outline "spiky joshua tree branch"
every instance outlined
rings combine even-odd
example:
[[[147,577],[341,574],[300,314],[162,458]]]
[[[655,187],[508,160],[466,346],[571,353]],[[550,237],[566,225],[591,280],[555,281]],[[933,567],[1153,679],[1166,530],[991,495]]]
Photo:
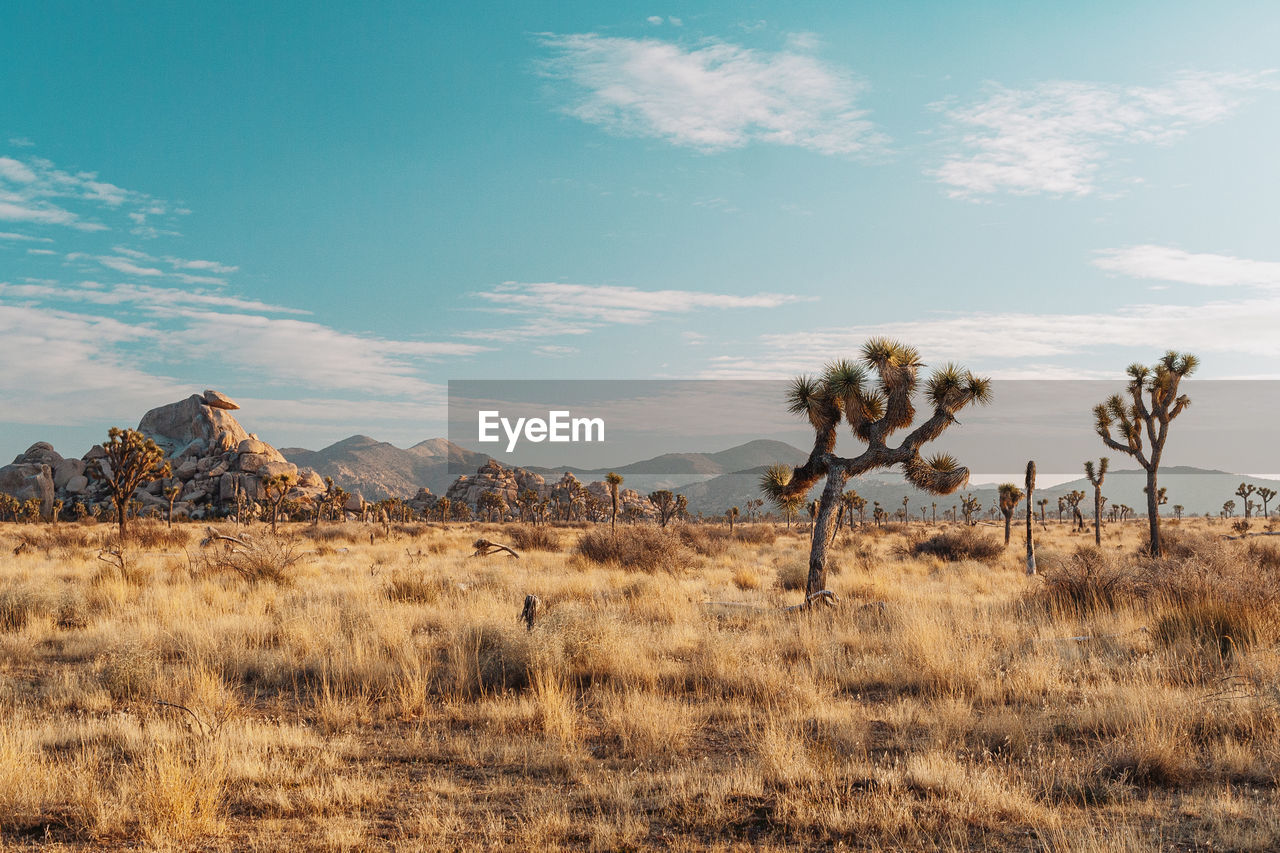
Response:
[[[991,396],[990,381],[951,363],[934,371],[924,384],[924,396],[933,409],[932,416],[910,431],[895,448],[888,444],[889,437],[911,426],[916,414],[913,402],[922,365],[917,349],[886,339],[872,339],[863,346],[858,363],[840,359],[829,364],[821,376],[795,378],[788,393],[789,410],[806,418],[815,431],[814,445],[807,461],[798,467],[772,466],[761,478],[762,491],[777,504],[804,497],[815,484],[826,477],[812,541],[805,600],[825,588],[827,553],[835,511],[848,478],[899,465],[910,483],[927,492],[948,495],[967,484],[970,472],[950,455],[938,454],[926,460],[920,453],[921,446],[938,438],[956,419],[956,414],[972,403],[986,404]],[[837,431],[843,420],[857,439],[867,445],[859,457],[847,458],[835,455]]]

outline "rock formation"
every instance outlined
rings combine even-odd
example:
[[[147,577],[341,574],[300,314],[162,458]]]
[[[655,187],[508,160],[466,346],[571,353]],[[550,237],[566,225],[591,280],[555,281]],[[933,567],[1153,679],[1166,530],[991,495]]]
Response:
[[[252,502],[262,498],[261,480],[274,475],[287,474],[295,481],[289,498],[311,498],[326,490],[322,480],[313,470],[297,468],[275,448],[245,430],[230,412],[240,408],[231,398],[212,389],[154,409],[145,414],[137,427],[163,450],[172,470],[172,479],[151,482],[135,495],[143,504],[167,510],[166,486],[180,486],[173,512],[193,518],[217,517],[233,509],[238,493]],[[38,442],[0,471],[0,491],[22,500],[39,497],[48,516],[55,499],[62,499],[67,508],[76,503],[105,506],[110,502],[105,485],[87,478],[85,471],[88,461],[106,455],[101,445],[95,445],[80,459],[65,459],[46,442]]]

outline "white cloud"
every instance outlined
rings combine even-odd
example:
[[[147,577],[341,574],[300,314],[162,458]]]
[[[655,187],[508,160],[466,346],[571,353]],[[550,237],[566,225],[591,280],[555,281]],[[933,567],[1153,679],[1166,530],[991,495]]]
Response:
[[[650,24],[656,26],[662,25],[664,21],[663,17],[655,15],[650,16],[645,20]]]
[[[162,270],[152,267],[142,267],[124,258],[106,256],[102,256],[97,259],[102,265],[111,269],[131,275],[147,277],[156,277],[165,275]]]
[[[1099,191],[1101,167],[1114,147],[1125,144],[1169,144],[1197,127],[1223,120],[1239,108],[1256,90],[1276,88],[1271,72],[1248,74],[1186,72],[1160,87],[1129,87],[1074,81],[1045,82],[1027,90],[996,87],[986,99],[970,105],[946,107],[945,113],[952,125],[951,144],[963,150],[950,154],[932,174],[948,187],[952,197],[971,197],[1004,191],[1021,195],[1038,194],[1086,196]]]
[[[179,339],[197,353],[216,352],[223,362],[256,373],[269,382],[300,382],[311,388],[351,390],[367,393],[419,396],[429,392],[432,385],[421,378],[422,362],[449,356],[466,356],[485,351],[486,347],[465,343],[392,340],[371,336],[346,333],[315,322],[247,314],[189,311],[179,313],[185,323]]]
[[[1180,249],[1147,244],[1122,248],[1099,250],[1092,262],[1094,266],[1107,271],[1138,278],[1216,287],[1245,285],[1263,287],[1280,287],[1280,262],[1260,261],[1210,253],[1191,253]]]
[[[0,232],[0,240],[8,240],[30,242],[37,242],[50,243],[54,242],[51,238],[41,237],[12,232]]]
[[[794,335],[762,335],[757,352],[750,356],[717,356],[701,375],[711,378],[773,378],[811,372],[835,355],[855,353],[869,337],[894,337],[920,347],[928,364],[954,360],[988,370],[1021,359],[1053,360],[1085,355],[1101,348],[1120,347],[1144,352],[1143,361],[1170,348],[1198,353],[1230,353],[1267,358],[1280,357],[1280,338],[1273,333],[1280,324],[1280,297],[1263,297],[1198,305],[1130,305],[1112,313],[1066,314],[1039,314],[1015,312],[971,313],[914,320],[811,330],[804,337],[804,347],[797,349]]]
[[[565,323],[578,324],[582,329],[605,323],[644,324],[666,314],[681,314],[703,309],[772,308],[802,300],[796,295],[769,293],[740,295],[681,290],[648,291],[630,287],[603,285],[507,282],[490,290],[474,294],[490,304],[493,310],[505,313],[540,316],[548,319],[550,328]]]
[[[543,43],[554,55],[540,64],[544,73],[567,84],[572,91],[566,113],[621,135],[654,137],[705,151],[741,147],[752,141],[800,147],[826,154],[852,154],[881,146],[885,140],[856,102],[866,87],[850,73],[793,50],[770,54],[714,40],[689,48],[659,40],[609,37],[588,33],[544,36]]]
[[[126,189],[102,180],[93,172],[70,172],[56,167],[52,162],[39,157],[17,158],[0,156],[0,220],[45,225],[67,226],[86,231],[107,230],[107,226],[86,215],[91,213],[122,214],[141,226],[149,215],[166,215],[167,204],[144,193]]]
[[[563,357],[579,353],[579,348],[559,345],[542,345],[537,347],[533,351],[535,354],[547,357]]]
[[[131,345],[155,340],[155,331],[109,318],[34,307],[0,304],[0,364],[21,365],[21,369],[0,371],[0,399],[6,400],[4,420],[14,423],[67,425],[109,419],[131,425],[147,409],[191,392],[166,377],[153,376],[137,367],[127,348]]]

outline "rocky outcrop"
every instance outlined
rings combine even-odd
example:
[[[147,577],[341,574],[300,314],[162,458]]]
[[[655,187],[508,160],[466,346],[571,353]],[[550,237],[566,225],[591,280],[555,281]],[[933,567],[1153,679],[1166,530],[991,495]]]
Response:
[[[167,509],[166,486],[179,486],[174,512],[196,518],[219,516],[231,510],[240,494],[253,502],[263,498],[262,479],[284,473],[294,480],[290,498],[311,498],[325,491],[324,481],[314,470],[302,469],[286,460],[279,450],[245,430],[230,412],[240,408],[229,396],[207,389],[203,394],[153,409],[145,414],[137,427],[164,451],[173,476],[165,481],[154,481],[134,496],[145,504]],[[62,499],[68,508],[76,503],[105,506],[110,502],[105,485],[87,477],[87,463],[95,459],[110,472],[102,445],[95,445],[80,459],[65,459],[46,442],[38,442],[0,471],[0,491],[23,501],[36,496],[43,501],[47,515],[55,499]]]
[[[492,459],[481,465],[474,476],[459,476],[445,494],[449,501],[466,503],[474,508],[480,496],[486,492],[492,491],[498,494],[514,512],[518,498],[523,491],[532,490],[541,498],[549,494],[544,477],[520,468],[507,468]]]

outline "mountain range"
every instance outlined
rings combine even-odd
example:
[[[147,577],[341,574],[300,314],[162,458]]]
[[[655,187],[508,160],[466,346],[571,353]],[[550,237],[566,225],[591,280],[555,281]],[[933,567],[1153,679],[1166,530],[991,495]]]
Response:
[[[661,487],[687,496],[691,511],[713,515],[760,497],[758,482],[767,466],[777,463],[796,465],[807,459],[807,452],[781,441],[757,440],[716,452],[670,453],[616,467],[595,469],[522,466],[552,482],[568,471],[584,483],[602,479],[610,469],[624,476],[626,485],[644,494]],[[367,500],[412,496],[424,487],[441,496],[464,469],[470,474],[490,459],[488,455],[469,451],[443,438],[428,439],[404,449],[357,434],[318,451],[301,448],[281,448],[282,455],[300,467],[310,467],[349,491],[359,491]],[[1236,501],[1236,515],[1243,514],[1243,500],[1233,494],[1242,481],[1280,491],[1280,481],[1185,466],[1168,466],[1161,470],[1159,483],[1168,489],[1169,500],[1161,513],[1172,514],[1174,505],[1182,505],[1186,514],[1218,513],[1227,499]],[[912,514],[918,517],[923,507],[932,515],[934,502],[939,514],[960,503],[961,494],[973,494],[986,509],[996,500],[996,485],[977,486],[951,496],[935,497],[907,485],[895,471],[873,476],[852,479],[847,487],[892,512],[900,508],[905,495]],[[1108,474],[1102,491],[1111,503],[1133,506],[1136,515],[1145,513],[1145,474],[1140,470],[1116,470]],[[1081,510],[1091,515],[1093,490],[1088,481],[1083,478],[1036,490],[1036,500],[1047,498],[1049,516],[1056,515],[1058,497],[1079,489],[1087,494]]]

